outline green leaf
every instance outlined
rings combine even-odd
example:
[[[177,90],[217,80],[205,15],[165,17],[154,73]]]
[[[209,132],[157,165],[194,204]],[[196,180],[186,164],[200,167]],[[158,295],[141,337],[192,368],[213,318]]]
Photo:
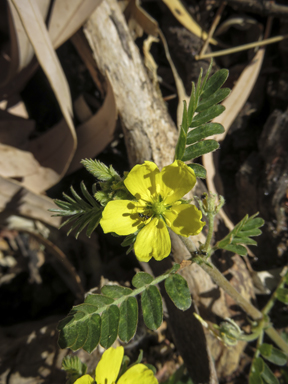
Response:
[[[183,156],[182,161],[185,161],[192,160],[207,153],[211,152],[218,149],[219,148],[219,144],[214,140],[204,140],[206,141],[201,141],[197,143],[187,147],[185,151]]]
[[[131,235],[126,236],[121,244],[122,247],[124,247],[128,246],[132,244],[136,241],[137,236],[139,232],[138,230],[136,233],[130,234]]]
[[[160,293],[156,286],[150,286],[141,294],[141,303],[143,315],[144,322],[148,328],[152,330],[156,330],[161,324],[163,319],[163,315],[162,300]]]
[[[88,159],[84,159],[80,161],[84,166],[93,176],[102,181],[111,181],[115,179],[115,178],[120,180],[120,176],[118,174],[113,168],[111,165],[109,168],[103,163],[97,160]]]
[[[112,305],[106,309],[103,313],[101,318],[102,322],[101,333],[100,343],[102,347],[106,349],[110,347],[115,341],[117,337],[119,324],[120,315],[120,311],[118,307],[116,305]]]
[[[223,133],[225,131],[222,125],[218,123],[208,123],[203,125],[202,125],[188,132],[187,139],[187,145],[193,144],[212,135]]]
[[[113,303],[114,301],[112,298],[98,294],[90,294],[86,297],[85,302],[86,303],[93,305],[97,307],[96,310],[102,307]]]
[[[257,245],[257,242],[255,240],[251,239],[248,237],[244,237],[240,236],[242,237],[234,237],[233,239],[233,243],[237,244],[242,243],[240,244],[256,245]],[[240,235],[242,235],[242,232],[240,232]]]
[[[86,364],[82,363],[78,357],[79,356],[66,356],[62,361],[62,369],[66,371],[66,384],[74,384],[77,379],[86,374],[87,370],[87,368]]]
[[[140,288],[151,283],[153,281],[153,277],[149,274],[144,272],[139,272],[133,277],[132,281],[132,285],[136,288]]]
[[[247,252],[247,250],[244,246],[240,245],[235,245],[229,244],[231,245],[226,245],[225,247],[221,248],[226,250],[232,252],[241,256],[246,256]]]
[[[287,305],[288,305],[288,289],[286,288],[278,288],[276,292],[276,295],[277,299]]]
[[[192,128],[197,127],[201,125],[210,121],[224,112],[225,108],[224,106],[220,105],[215,105],[211,107],[202,112],[198,113],[193,119],[189,127]]]
[[[269,344],[263,343],[259,348],[259,350],[262,356],[267,360],[275,364],[280,366],[284,366],[287,362],[287,358],[286,354],[281,351],[281,350],[276,348]]]
[[[183,104],[183,112],[182,121],[182,125],[181,125],[185,133],[186,134],[187,134],[188,128],[189,127],[188,124],[188,114],[186,101],[184,99]]]
[[[196,97],[195,83],[193,81],[192,83],[192,87],[191,92],[188,109],[187,119],[188,123],[188,127],[189,127],[192,121],[194,113],[195,113],[196,103],[197,102]]]
[[[219,103],[223,100],[230,94],[231,90],[228,88],[224,88],[222,89],[218,89],[212,96],[207,99],[203,101],[201,100],[196,110],[196,112],[201,112],[209,108],[214,105],[218,104]]]
[[[59,345],[62,349],[69,348],[75,351],[81,348],[85,350],[90,353],[95,349],[99,342],[100,337],[101,319],[99,314],[92,314],[88,317],[83,310],[82,312],[73,310],[70,313],[66,318],[59,322],[58,326],[58,330],[60,330],[59,340],[58,341]]]
[[[195,163],[191,163],[193,164],[187,164],[188,166],[189,167],[194,170],[195,176],[199,178],[205,179],[206,177],[206,170],[202,165]]]
[[[276,378],[271,370],[265,362],[264,364],[264,370],[262,374],[261,375],[265,383],[270,384],[279,384],[279,382],[277,378]]]
[[[66,371],[68,373],[76,373],[80,375],[82,375],[86,374],[87,370],[87,368],[86,364],[82,363],[79,358],[78,356],[67,356],[63,358],[62,363],[62,369]]]
[[[251,218],[243,225],[243,231],[251,230],[257,228],[262,227],[265,223],[265,221],[261,218],[260,217],[250,220]]]
[[[258,372],[251,372],[249,376],[249,384],[264,384],[264,383],[261,376]]]
[[[137,301],[135,297],[129,297],[121,304],[120,309],[119,335],[120,339],[124,342],[127,343],[131,340],[134,335],[136,331],[138,319],[138,305]]]
[[[183,311],[189,309],[192,303],[191,295],[186,281],[181,275],[177,274],[174,274],[170,276],[165,280],[165,287],[166,291],[170,298],[172,300],[176,307]]]
[[[106,285],[101,288],[101,292],[105,295],[114,299],[120,298],[120,297],[128,295],[132,293],[133,291],[129,288],[116,285]]]
[[[204,87],[203,92],[201,96],[201,102],[208,99],[211,96],[223,85],[227,78],[230,72],[226,69],[221,69],[211,76]]]
[[[181,160],[183,156],[185,150],[186,142],[186,134],[184,130],[181,125],[177,145],[176,143],[175,154],[175,160]]]

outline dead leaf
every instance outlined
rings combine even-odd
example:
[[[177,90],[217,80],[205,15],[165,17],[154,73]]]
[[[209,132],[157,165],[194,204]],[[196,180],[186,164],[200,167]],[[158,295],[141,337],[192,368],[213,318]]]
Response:
[[[34,173],[39,168],[39,164],[30,152],[24,151],[11,146],[0,144],[0,175],[6,177],[17,178],[21,178],[30,174]]]
[[[97,7],[101,4],[102,0],[54,0],[53,7],[51,13],[51,19],[49,25],[49,33],[53,46],[57,48],[61,45],[73,35],[84,23]]]
[[[76,152],[68,170],[69,174],[82,167],[80,161],[84,158],[93,158],[98,154],[112,141],[117,119],[117,108],[113,90],[108,75],[107,77],[107,92],[105,100],[102,106],[96,114],[90,119],[82,124],[77,128],[78,142],[78,146]]]
[[[16,181],[9,179],[0,176],[0,183],[1,187],[0,192],[0,223],[4,221],[6,217],[9,217],[13,214],[17,214],[32,218],[32,219],[39,220],[57,228],[58,228],[61,222],[61,217],[51,217],[51,213],[47,210],[57,208],[53,201],[49,198],[41,195],[38,195],[24,188],[21,184]]]
[[[25,149],[28,144],[28,139],[33,130],[35,126],[35,122],[31,120],[16,116],[12,114],[7,111],[0,110],[0,142],[3,144],[13,146],[19,149]],[[21,129],[18,128],[21,127]]]
[[[74,126],[71,118],[72,114],[72,106],[69,88],[64,73],[54,50],[41,14],[38,6],[35,0],[9,0],[10,4],[12,2],[16,9],[29,39],[33,47],[38,60],[49,81],[57,99],[62,112],[70,130],[70,134],[73,140],[73,144],[67,157],[67,163],[63,169],[63,173],[64,173],[72,157],[75,150],[77,141]]]
[[[147,34],[156,37],[158,36],[158,23],[140,6],[139,1],[140,0],[130,0],[126,8],[125,7],[124,15],[126,19],[127,20],[128,20],[132,17],[143,29]]]
[[[163,1],[167,6],[173,14],[178,21],[186,28],[195,35],[202,39],[206,40],[208,36],[206,32],[202,30],[202,29],[196,22],[192,17],[190,13],[188,12],[180,1],[181,0],[163,0]],[[217,45],[217,41],[215,39],[211,38],[209,42],[215,45]]]

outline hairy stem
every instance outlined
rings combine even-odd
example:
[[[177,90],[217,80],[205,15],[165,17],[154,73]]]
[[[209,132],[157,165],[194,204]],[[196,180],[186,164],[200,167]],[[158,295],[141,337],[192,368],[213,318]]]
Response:
[[[253,319],[258,321],[263,318],[263,314],[240,294],[229,282],[215,266],[210,263],[210,266],[206,264],[203,259],[203,263],[200,265],[202,269],[209,274],[213,281],[220,287],[229,295],[230,295],[237,304]],[[265,329],[265,333],[274,341],[274,343],[286,353],[288,354],[288,345],[281,337],[273,327],[268,327],[270,328]],[[190,253],[192,257],[194,256],[195,246],[193,242],[190,238],[186,238],[179,236],[182,241]]]

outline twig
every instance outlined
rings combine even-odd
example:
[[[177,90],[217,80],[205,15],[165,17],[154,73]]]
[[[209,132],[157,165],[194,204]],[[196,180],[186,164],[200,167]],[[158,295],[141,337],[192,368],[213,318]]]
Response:
[[[226,49],[215,52],[208,53],[201,56],[201,54],[194,57],[197,60],[208,58],[222,56],[249,49],[257,47],[263,46],[281,41],[287,38],[288,38],[288,35],[281,35],[275,37],[266,39],[264,40],[251,43],[238,46],[238,47]]]
[[[220,21],[221,17],[221,16],[226,5],[226,3],[227,2],[223,1],[217,11],[214,19],[208,33],[207,39],[206,39],[202,48],[199,54],[199,57],[202,57],[205,53],[210,40],[216,28]]]

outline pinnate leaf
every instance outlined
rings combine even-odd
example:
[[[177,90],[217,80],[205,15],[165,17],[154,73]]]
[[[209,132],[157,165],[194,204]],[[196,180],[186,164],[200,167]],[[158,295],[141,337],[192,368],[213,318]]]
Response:
[[[199,178],[205,179],[206,177],[206,170],[202,165],[195,163],[191,163],[193,164],[188,164],[188,168],[189,167],[194,170],[195,176]]]
[[[218,123],[209,123],[202,125],[188,132],[187,139],[187,145],[193,144],[212,135],[220,134],[224,132],[224,129],[222,125]]]
[[[182,160],[185,161],[192,160],[207,153],[211,152],[219,148],[219,143],[214,140],[204,140],[206,141],[201,141],[195,144],[188,146],[185,151]]]
[[[271,344],[263,343],[259,348],[259,350],[262,356],[267,360],[277,365],[282,366],[286,364],[287,362],[287,356],[280,350],[272,346]]]
[[[152,330],[156,330],[161,325],[163,317],[162,299],[159,291],[156,286],[149,286],[142,294],[141,299],[141,303],[144,321],[147,327]]]
[[[176,307],[183,311],[189,309],[192,303],[191,296],[186,280],[180,275],[178,274],[173,274],[168,277],[165,281],[165,287],[166,291],[170,298],[172,300]]]
[[[206,84],[201,95],[201,101],[207,100],[211,96],[219,89],[220,89],[228,77],[229,73],[230,72],[226,69],[221,69],[211,76],[206,83]]]
[[[126,343],[129,342],[134,335],[136,331],[138,320],[138,305],[137,301],[135,297],[129,297],[121,304],[120,309],[119,333],[119,336],[122,341]]]
[[[136,288],[140,288],[147,284],[149,284],[153,281],[153,277],[147,273],[143,272],[139,272],[133,277],[132,281],[132,285]]]
[[[204,99],[202,102],[201,100],[196,110],[196,112],[201,112],[209,108],[214,105],[218,104],[219,103],[223,100],[230,94],[231,90],[228,88],[222,88],[224,89],[219,89],[212,95],[208,99]]]
[[[103,347],[107,349],[108,348],[114,343],[117,337],[118,333],[119,322],[120,316],[120,312],[119,308],[115,305],[110,305],[103,313],[102,317],[102,321],[101,334],[100,343]]]
[[[202,112],[198,113],[193,119],[189,127],[191,128],[200,126],[201,125],[210,121],[224,112],[225,108],[224,106],[220,105],[215,105],[207,109]]]
[[[112,298],[115,299],[128,295],[132,293],[132,291],[130,288],[124,287],[117,285],[104,285],[101,290],[102,294]]]

